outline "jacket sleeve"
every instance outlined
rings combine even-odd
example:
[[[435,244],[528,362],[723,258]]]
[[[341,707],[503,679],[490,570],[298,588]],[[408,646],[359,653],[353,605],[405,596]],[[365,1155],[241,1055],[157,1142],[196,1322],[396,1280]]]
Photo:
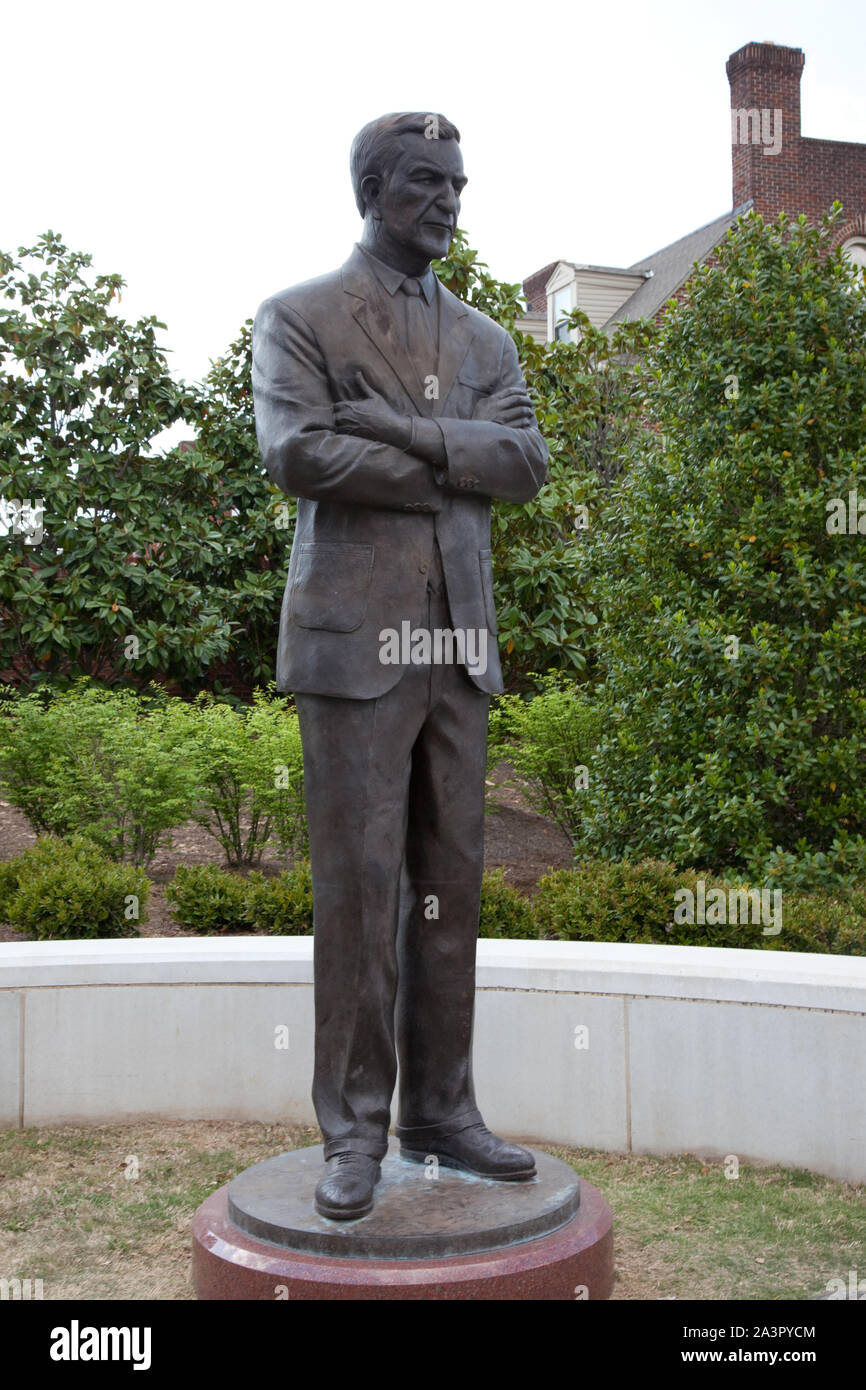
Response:
[[[548,448],[536,424],[529,428],[511,428],[488,421],[436,417],[444,438],[448,467],[438,471],[436,480],[450,491],[482,493],[501,500],[517,503],[529,502],[537,493],[545,482]],[[496,391],[517,387],[525,389],[525,382],[520,368],[515,344],[509,335],[505,334]]]
[[[252,377],[257,436],[264,465],[273,481],[288,494],[316,501],[344,502],[395,510],[441,511],[444,497],[430,464],[418,457],[385,444],[335,432],[333,402],[325,361],[313,330],[303,317],[278,297],[263,302],[254,321]]]

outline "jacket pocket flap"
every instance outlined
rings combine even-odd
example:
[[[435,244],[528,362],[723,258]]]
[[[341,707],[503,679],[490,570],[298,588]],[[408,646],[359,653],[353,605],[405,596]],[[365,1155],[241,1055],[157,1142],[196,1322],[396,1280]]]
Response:
[[[291,594],[292,617],[298,626],[350,633],[360,627],[366,614],[375,547],[365,544],[326,543],[303,543],[298,554]]]

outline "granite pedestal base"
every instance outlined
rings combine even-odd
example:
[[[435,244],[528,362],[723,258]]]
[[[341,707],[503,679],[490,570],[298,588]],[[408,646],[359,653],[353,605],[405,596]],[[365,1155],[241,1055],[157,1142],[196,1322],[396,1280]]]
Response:
[[[315,1212],[314,1192],[324,1167],[322,1146],[287,1153],[253,1166],[204,1201],[193,1222],[193,1278],[199,1300],[564,1300],[609,1298],[613,1283],[612,1211],[595,1187],[577,1178],[568,1164],[533,1149],[538,1175],[530,1182],[499,1182],[429,1163],[423,1166],[403,1160],[393,1140],[376,1191],[373,1211],[359,1221],[331,1221]]]

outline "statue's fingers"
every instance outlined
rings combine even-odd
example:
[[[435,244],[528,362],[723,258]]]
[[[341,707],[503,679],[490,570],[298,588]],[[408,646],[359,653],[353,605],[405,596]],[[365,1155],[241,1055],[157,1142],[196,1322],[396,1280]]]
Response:
[[[530,405],[530,398],[527,391],[523,388],[517,387],[513,388],[507,388],[497,394],[497,398],[505,403],[511,404],[517,401]]]

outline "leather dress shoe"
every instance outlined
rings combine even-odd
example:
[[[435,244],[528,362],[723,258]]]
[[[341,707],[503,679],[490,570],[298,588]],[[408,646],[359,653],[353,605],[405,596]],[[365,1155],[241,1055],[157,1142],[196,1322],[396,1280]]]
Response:
[[[481,1123],[476,1123],[453,1135],[432,1139],[426,1148],[413,1149],[401,1142],[401,1156],[413,1162],[424,1163],[434,1154],[442,1166],[457,1168],[482,1177],[506,1181],[518,1181],[530,1179],[536,1175],[535,1160],[529,1150],[502,1140]]]
[[[326,1160],[326,1171],[315,1191],[315,1206],[320,1215],[337,1220],[355,1220],[365,1215],[372,1209],[374,1188],[381,1178],[380,1161],[368,1155],[353,1151],[343,1151]]]

